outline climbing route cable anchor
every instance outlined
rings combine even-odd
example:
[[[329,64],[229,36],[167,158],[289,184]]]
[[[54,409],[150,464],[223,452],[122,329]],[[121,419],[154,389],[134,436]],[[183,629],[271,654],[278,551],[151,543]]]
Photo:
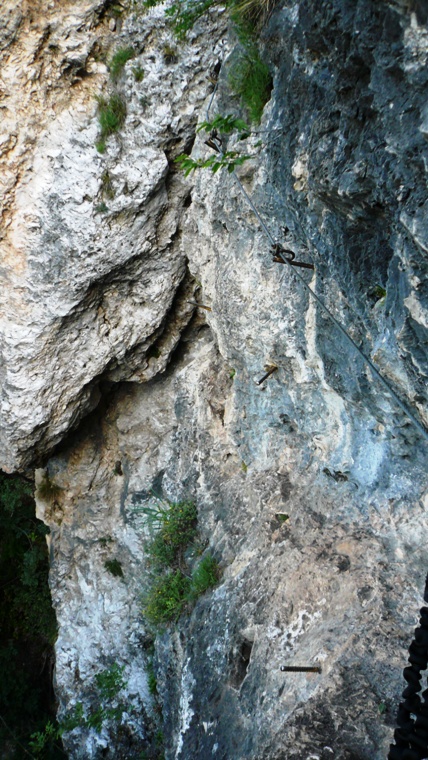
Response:
[[[307,269],[314,270],[314,266],[313,264],[295,261],[295,253],[291,249],[287,249],[283,247],[280,243],[276,243],[273,247],[272,254],[274,262],[284,264],[288,263],[293,266]]]

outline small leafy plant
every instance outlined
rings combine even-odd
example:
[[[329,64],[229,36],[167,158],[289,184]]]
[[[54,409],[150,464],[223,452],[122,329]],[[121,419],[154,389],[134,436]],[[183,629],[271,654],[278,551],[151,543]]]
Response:
[[[210,142],[207,143],[218,152],[206,159],[194,159],[186,154],[181,154],[176,158],[176,162],[184,172],[186,177],[193,171],[203,168],[210,168],[214,174],[221,168],[226,168],[229,173],[233,172],[237,166],[241,165],[254,156],[247,154],[242,154],[238,151],[233,150],[220,152],[217,144]],[[211,121],[205,121],[200,124],[197,130],[198,132],[203,131],[211,135],[220,134],[230,135],[232,132],[237,131],[239,140],[244,140],[250,136],[250,130],[245,121],[230,114],[225,116],[218,115]]]
[[[73,711],[60,725],[61,734],[67,731],[72,731],[75,727],[88,728],[92,728],[99,733],[101,731],[103,724],[106,720],[112,720],[119,723],[127,707],[124,703],[120,701],[116,704],[118,695],[122,689],[126,688],[127,683],[122,675],[126,666],[120,666],[114,662],[110,667],[102,671],[95,676],[95,683],[92,685],[96,692],[96,697],[94,705],[89,712],[85,716],[83,705],[80,701],[76,704]]]
[[[218,115],[211,121],[205,121],[200,124],[197,129],[197,133],[203,130],[208,133],[210,133],[214,130],[224,134],[229,134],[236,130],[241,133],[238,139],[247,139],[250,135],[250,129],[245,121],[230,114],[225,116]]]
[[[213,155],[206,159],[194,159],[186,154],[179,155],[175,160],[179,167],[183,170],[186,177],[193,171],[203,168],[210,168],[214,174],[221,168],[226,168],[229,173],[233,172],[237,166],[241,165],[254,156],[245,154],[243,155],[236,151],[226,151],[225,153]]]
[[[219,566],[217,561],[211,554],[206,554],[196,566],[192,574],[190,587],[189,590],[189,598],[192,600],[196,600],[197,598],[208,590],[216,586],[219,580]]]
[[[189,598],[191,582],[180,570],[167,572],[155,581],[145,601],[144,609],[144,613],[149,622],[156,627],[162,626],[178,619],[182,612]]]

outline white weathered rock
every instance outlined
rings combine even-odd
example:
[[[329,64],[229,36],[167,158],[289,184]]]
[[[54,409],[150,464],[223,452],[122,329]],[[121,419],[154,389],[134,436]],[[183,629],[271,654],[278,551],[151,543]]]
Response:
[[[177,245],[176,234],[188,186],[170,173],[168,160],[191,138],[197,117],[197,106],[210,90],[209,71],[217,52],[188,44],[180,51],[175,65],[164,63],[162,49],[172,34],[164,25],[162,10],[151,14],[143,23],[131,20],[113,40],[105,23],[96,20],[103,3],[93,2],[77,8],[71,15],[58,8],[43,17],[34,13],[37,22],[26,37],[24,25],[10,48],[1,74],[8,90],[7,115],[16,107],[18,120],[13,128],[6,118],[4,143],[5,191],[0,326],[3,376],[0,438],[2,442],[2,467],[11,471],[45,455],[98,400],[97,387],[101,379],[131,379],[137,364],[140,380],[163,368],[194,308],[174,304],[178,287],[186,276],[185,257]],[[117,90],[126,101],[128,117],[120,133],[109,138],[105,155],[99,155],[95,146],[99,132],[96,98],[103,91]],[[109,48],[108,59],[117,48],[132,45],[143,52],[130,61],[116,86],[108,83],[102,69],[93,67],[96,45]],[[146,350],[161,338],[163,357],[151,370]],[[132,70],[137,65],[145,70],[144,82],[137,83]],[[35,55],[41,45],[47,52]],[[151,104],[144,103],[149,91]],[[192,104],[186,94],[192,91]]]

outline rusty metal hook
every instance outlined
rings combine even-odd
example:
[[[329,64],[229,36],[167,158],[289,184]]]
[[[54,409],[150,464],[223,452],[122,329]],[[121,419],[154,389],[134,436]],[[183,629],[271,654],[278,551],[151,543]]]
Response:
[[[272,253],[274,262],[283,264],[287,263],[293,266],[314,270],[314,265],[312,264],[296,261],[295,260],[295,253],[290,249],[285,248],[282,244],[276,243],[273,247]]]

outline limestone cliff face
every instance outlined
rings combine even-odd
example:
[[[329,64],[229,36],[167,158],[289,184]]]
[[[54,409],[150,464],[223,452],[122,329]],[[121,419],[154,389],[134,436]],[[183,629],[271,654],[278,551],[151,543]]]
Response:
[[[197,157],[210,155],[195,122],[206,117],[216,62],[223,63],[210,114],[229,113],[238,107],[228,88],[228,41],[217,12],[197,27],[173,64],[165,62],[161,47],[172,39],[159,11],[148,17],[130,14],[112,24],[103,3],[73,4],[69,15],[54,6],[34,34],[33,50],[55,32],[60,40],[49,54],[59,73],[75,49],[84,63],[75,85],[58,75],[58,96],[38,73],[22,90],[54,101],[54,113],[43,107],[32,146],[13,134],[5,150],[14,177],[5,211],[2,365],[4,468],[41,462],[61,491],[52,504],[39,498],[39,511],[51,529],[51,589],[60,629],[57,645],[57,688],[62,716],[79,701],[90,706],[95,674],[114,661],[124,665],[130,709],[121,728],[106,724],[101,733],[76,729],[65,737],[71,758],[133,757],[149,747],[155,714],[146,674],[148,631],[139,609],[145,574],[143,508],[153,497],[193,499],[198,507],[200,530],[223,569],[222,583],[156,640],[155,658],[167,760],[252,760],[384,758],[390,742],[407,648],[417,616],[426,565],[428,491],[426,473],[427,443],[288,267],[272,262],[269,240],[233,176],[202,173],[187,181],[171,168],[171,157],[187,146]],[[417,4],[331,1],[277,4],[263,30],[262,45],[273,76],[273,94],[265,110],[254,159],[237,172],[271,235],[316,269],[301,271],[305,279],[422,423],[427,425],[427,251],[426,198],[428,37],[424,9]],[[126,99],[128,116],[120,135],[109,139],[106,156],[96,154],[96,94],[107,88],[107,71],[93,51],[131,45],[136,52],[116,86]],[[23,34],[26,14],[10,7],[3,52],[14,75],[31,39]],[[322,674],[283,673],[280,665],[320,665]],[[124,575],[113,577],[105,567],[109,559],[119,561]],[[257,384],[269,363],[278,367],[267,381]],[[137,63],[146,73],[140,85],[131,71]],[[193,309],[194,294],[211,311]],[[30,113],[22,95],[18,106]]]
[[[162,10],[143,21],[132,16],[121,33],[122,22],[108,15],[109,2],[51,3],[46,13],[33,5],[10,3],[4,11],[7,22],[2,54],[3,109],[6,117],[2,153],[4,166],[1,312],[2,396],[2,466],[8,470],[23,466],[46,454],[99,400],[99,382],[124,379],[147,380],[163,368],[194,308],[184,304],[192,289],[186,268],[186,257],[179,247],[178,223],[189,187],[169,171],[169,161],[192,139],[200,105],[212,86],[209,77],[217,55],[215,30],[210,52],[200,46],[196,37],[181,49],[173,65],[165,63],[163,49],[173,38],[164,25]],[[99,132],[96,97],[113,90],[126,102],[127,118],[119,136],[109,138],[106,155],[99,154],[95,146]],[[131,45],[135,53],[134,66],[144,67],[144,80],[139,83],[129,64],[116,85],[108,87],[107,65],[116,50]],[[157,361],[147,362],[151,349]]]

